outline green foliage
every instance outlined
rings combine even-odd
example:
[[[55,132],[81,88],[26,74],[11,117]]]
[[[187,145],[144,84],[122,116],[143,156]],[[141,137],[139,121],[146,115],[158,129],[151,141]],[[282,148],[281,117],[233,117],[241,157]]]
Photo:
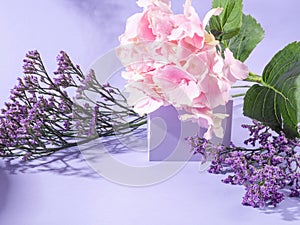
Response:
[[[228,41],[228,45],[229,49],[233,52],[235,58],[243,62],[248,58],[251,52],[252,52],[259,42],[261,42],[264,37],[264,31],[260,24],[251,16],[249,15],[243,15],[242,22],[242,26],[240,32],[235,36]]]
[[[238,34],[242,26],[242,6],[243,8],[242,0],[213,0],[212,7],[215,8],[219,7],[223,8],[223,12],[218,16],[213,16],[210,21],[210,29],[216,38],[220,40],[224,40],[229,39]]]
[[[277,53],[271,60],[265,68],[262,77],[261,84],[254,84],[247,92],[244,101],[244,115],[262,122],[276,131],[282,131],[289,137],[300,137],[298,129],[298,125],[300,122],[300,42],[293,42]]]

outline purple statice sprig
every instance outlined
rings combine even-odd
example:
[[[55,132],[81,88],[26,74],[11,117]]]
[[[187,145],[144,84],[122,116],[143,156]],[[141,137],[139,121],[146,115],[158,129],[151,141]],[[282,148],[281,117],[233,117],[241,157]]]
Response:
[[[73,64],[69,57],[65,52],[61,51],[57,58],[58,67],[52,78],[46,70],[40,55],[37,51],[31,51],[26,54],[24,61],[24,78],[18,78],[18,84],[11,90],[10,101],[6,103],[0,114],[0,156],[4,158],[13,158],[20,157],[24,160],[34,159],[50,155],[59,150],[87,142],[97,138],[113,135],[117,133],[128,133],[135,129],[141,125],[147,123],[145,117],[141,117],[134,112],[128,105],[124,96],[118,89],[108,84],[99,84],[93,70],[91,70],[86,76],[81,70],[79,66]],[[69,95],[72,90],[77,94],[74,98]],[[89,92],[97,96],[95,100],[89,96]]]
[[[201,137],[197,136],[187,138],[193,152],[202,155],[202,161],[211,161],[208,171],[215,174],[227,174],[226,178],[222,179],[222,182],[234,185],[243,185],[246,191],[241,204],[256,207],[275,206],[284,199],[284,193],[288,191],[290,197],[300,197],[300,155],[296,148],[300,146],[299,139],[288,139],[283,132],[276,134],[268,127],[254,120],[252,125],[242,125],[243,128],[248,129],[250,134],[248,139],[244,141],[245,145],[250,145],[250,148],[238,147],[233,144],[229,146],[219,145],[213,143]]]

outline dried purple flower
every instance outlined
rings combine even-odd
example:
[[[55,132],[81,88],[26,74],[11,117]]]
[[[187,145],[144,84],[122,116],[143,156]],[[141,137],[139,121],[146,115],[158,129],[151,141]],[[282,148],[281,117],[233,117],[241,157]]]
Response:
[[[300,144],[299,139],[288,139],[282,131],[277,136],[267,127],[257,121],[253,121],[253,125],[242,125],[242,127],[249,130],[250,136],[244,143],[256,148],[249,149],[232,145],[228,147],[221,145],[215,145],[209,141],[197,136],[186,139],[190,142],[192,150],[202,155],[203,159],[207,161],[207,153],[211,158],[211,167],[207,170],[211,173],[230,173],[221,181],[235,185],[244,185],[246,192],[241,204],[256,207],[263,207],[267,205],[271,205],[275,206],[281,202],[284,198],[283,189],[290,189],[290,197],[299,197],[300,189],[300,157],[296,149]],[[210,148],[207,150],[207,145]]]
[[[54,73],[56,77],[52,78],[48,75],[41,58],[37,51],[31,51],[26,54],[26,59],[24,59],[24,78],[18,78],[18,83],[11,91],[10,102],[5,103],[5,108],[1,109],[0,120],[0,157],[21,157],[23,161],[49,155],[61,149],[87,142],[95,138],[112,135],[117,131],[123,133],[130,132],[146,122],[145,117],[140,117],[128,106],[125,98],[118,89],[110,86],[103,86],[97,81],[94,71],[90,71],[88,75],[84,75],[79,66],[72,63],[69,57],[65,52],[61,51],[57,57],[58,69]],[[100,99],[106,98],[107,103],[100,101],[94,102],[88,95],[89,91],[98,94]],[[66,89],[73,88],[77,91],[76,99],[70,97]],[[131,116],[128,122],[124,123],[124,116]],[[117,104],[118,109],[114,108]]]

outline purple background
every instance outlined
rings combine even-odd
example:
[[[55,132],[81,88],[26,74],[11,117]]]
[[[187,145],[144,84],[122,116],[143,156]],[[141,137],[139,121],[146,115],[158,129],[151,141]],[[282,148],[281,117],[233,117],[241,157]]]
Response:
[[[288,199],[274,209],[259,210],[241,206],[240,202],[244,192],[242,187],[225,185],[220,182],[221,176],[198,172],[198,163],[191,162],[177,174],[168,180],[159,184],[143,188],[136,188],[121,186],[110,182],[96,174],[80,156],[80,152],[74,149],[59,153],[52,157],[37,162],[21,165],[1,160],[0,181],[0,224],[19,225],[54,225],[58,224],[87,225],[125,225],[140,224],[147,225],[162,224],[166,225],[231,224],[299,224],[300,214],[300,199]],[[49,70],[55,70],[55,58],[60,49],[67,51],[73,60],[87,70],[89,65],[97,58],[118,45],[117,37],[123,32],[126,18],[139,10],[134,1],[108,0],[26,0],[1,1],[0,26],[1,31],[0,54],[0,68],[1,80],[0,107],[7,98],[10,88],[14,85],[17,77],[22,75],[22,59],[27,51],[33,49],[39,50]],[[300,39],[298,12],[300,7],[300,2],[296,0],[277,1],[271,0],[244,0],[244,11],[253,15],[263,26],[266,32],[266,37],[246,62],[252,71],[260,74],[264,66],[276,52],[292,41]],[[234,116],[232,140],[239,145],[246,134],[239,127],[241,123],[249,121],[241,113],[242,99],[234,101]],[[210,0],[195,0],[194,5],[202,19],[210,7]],[[140,159],[142,154],[147,155],[147,152],[129,152],[120,155],[125,159],[129,157],[131,161]],[[181,12],[182,1],[173,1],[174,12]]]

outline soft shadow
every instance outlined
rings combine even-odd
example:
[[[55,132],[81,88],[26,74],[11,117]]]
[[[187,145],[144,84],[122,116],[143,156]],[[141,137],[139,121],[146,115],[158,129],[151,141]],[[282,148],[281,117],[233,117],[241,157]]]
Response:
[[[101,177],[98,173],[91,168],[87,162],[98,161],[99,157],[104,155],[98,153],[113,154],[119,154],[128,152],[134,150],[136,143],[140,140],[145,143],[147,141],[146,136],[147,134],[145,128],[139,129],[129,135],[117,136],[113,136],[109,138],[101,138],[83,145],[61,150],[55,153],[50,156],[25,162],[21,162],[20,159],[4,159],[4,166],[0,166],[2,171],[6,171],[10,174],[31,173],[29,174],[42,173],[52,173],[67,176],[73,176],[97,179]]]
[[[99,175],[88,166],[85,161],[81,156],[81,153],[77,147],[65,149],[53,154],[50,156],[25,162],[20,161],[20,159],[5,159],[4,161],[5,165],[2,169],[6,170],[8,173],[13,174],[28,173],[32,174],[39,173],[52,173],[67,176],[74,176],[92,178],[99,178]]]
[[[266,214],[280,214],[282,218],[282,220],[287,221],[299,221],[300,219],[300,198],[298,197],[288,197],[288,195],[286,192],[285,199],[276,207],[268,207],[264,209],[262,209],[262,212]]]
[[[9,189],[9,180],[7,175],[4,170],[0,170],[0,215],[5,207],[7,201]]]
[[[126,2],[111,0],[100,0],[102,1],[96,0],[64,0],[63,3],[69,3],[70,6],[75,8],[79,13],[83,13],[97,23],[98,25],[106,27],[112,29],[116,29],[110,26],[110,24],[118,22],[125,22],[124,18],[128,18],[132,14],[137,11],[140,11],[139,7],[135,4],[127,4]]]

